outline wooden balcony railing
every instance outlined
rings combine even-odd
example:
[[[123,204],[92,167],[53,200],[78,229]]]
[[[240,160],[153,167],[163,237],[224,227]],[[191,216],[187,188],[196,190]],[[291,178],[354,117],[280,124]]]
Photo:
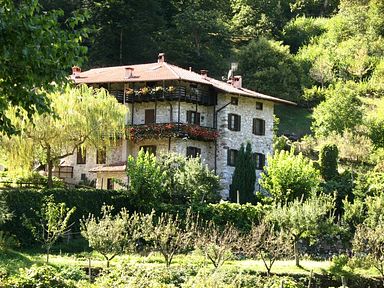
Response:
[[[123,91],[121,90],[110,90],[109,93],[114,96],[121,103],[144,102],[156,101],[167,100],[179,100],[187,102],[197,103],[203,105],[216,105],[216,98],[214,94],[209,92],[208,90],[204,90],[195,88],[191,88],[187,91],[186,87],[182,86],[177,87],[173,87],[161,88],[160,90],[148,88],[149,89]]]
[[[206,141],[214,141],[219,135],[218,131],[214,128],[199,126],[199,125],[183,123],[155,123],[157,124],[141,125],[134,125],[128,128],[128,136],[131,141],[136,143],[148,139],[175,138],[186,138],[195,140]]]

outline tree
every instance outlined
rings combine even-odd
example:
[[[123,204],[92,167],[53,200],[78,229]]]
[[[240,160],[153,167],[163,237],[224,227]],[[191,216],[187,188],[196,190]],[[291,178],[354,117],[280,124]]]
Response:
[[[379,225],[371,226],[365,224],[361,224],[357,227],[352,244],[353,250],[359,258],[362,258],[366,264],[371,265],[379,272],[382,278],[383,286],[384,284],[384,223],[381,222],[377,224]]]
[[[165,176],[165,179],[163,183],[165,193],[162,198],[163,202],[176,204],[213,203],[220,201],[220,193],[221,188],[218,176],[214,174],[203,161],[200,157],[191,157],[187,158],[182,155],[174,153],[167,153],[160,156],[157,160]]]
[[[243,143],[238,153],[238,154],[232,179],[231,189],[230,194],[230,198],[232,202],[237,202],[237,190],[239,193],[239,200],[241,204],[254,202],[255,198],[254,193],[255,189],[256,175],[256,165],[254,157],[253,157],[251,144],[248,142],[245,149]]]
[[[137,242],[141,239],[145,238],[148,234],[147,228],[151,227],[153,214],[148,214],[146,215],[134,213],[130,215],[124,207],[117,215],[112,216],[113,207],[104,205],[101,210],[101,217],[96,217],[93,215],[89,215],[88,218],[81,221],[81,234],[89,241],[89,246],[103,255],[107,262],[107,267],[109,267],[111,260],[116,256],[125,252],[131,252],[135,250]]]
[[[62,11],[42,12],[37,0],[23,0],[19,1],[3,0],[0,12],[1,26],[0,30],[2,47],[0,54],[0,130],[9,135],[15,133],[16,129],[5,113],[9,107],[26,110],[26,116],[30,118],[36,113],[50,112],[50,102],[45,96],[45,91],[51,91],[54,83],[61,83],[66,81],[71,67],[82,63],[82,59],[87,47],[82,46],[82,39],[87,36],[87,30],[78,28],[78,24],[85,22],[85,16],[78,13],[71,17],[64,23],[60,25],[57,20],[62,15]],[[25,115],[22,113],[17,116]]]
[[[239,231],[231,224],[226,224],[225,226],[221,227],[217,225],[212,221],[208,221],[199,231],[198,236],[196,242],[196,246],[203,251],[207,259],[211,261],[216,270],[220,267],[228,260],[233,256],[232,252],[236,251],[239,247],[240,235]]]
[[[69,222],[70,218],[76,209],[75,207],[67,208],[65,203],[55,203],[52,197],[47,197],[40,211],[36,211],[39,217],[40,223],[32,223],[30,219],[25,219],[25,223],[30,229],[36,240],[42,243],[43,248],[45,248],[46,252],[46,262],[48,265],[49,259],[49,254],[52,247],[55,242],[62,236],[70,231],[69,226],[70,228]]]
[[[38,160],[47,165],[48,177],[48,187],[52,187],[52,169],[59,160],[73,154],[78,148],[91,147],[109,147],[116,139],[124,134],[124,126],[126,111],[125,106],[119,104],[115,98],[111,96],[103,89],[94,89],[85,85],[74,88],[67,86],[63,90],[59,89],[48,95],[54,115],[35,113],[30,121],[19,121],[18,112],[14,109],[6,113],[20,131],[20,134],[8,137],[4,135],[2,141],[2,148],[7,155],[7,165],[10,170],[15,169],[19,165],[27,165],[26,169],[31,169],[33,161]]]
[[[319,158],[320,166],[320,172],[324,180],[328,181],[334,178],[338,175],[338,163],[337,165],[338,157],[338,149],[336,145],[334,144],[326,144],[321,147]]]
[[[287,242],[282,232],[275,231],[275,227],[269,223],[262,222],[258,225],[253,224],[252,228],[250,232],[246,237],[244,242],[244,246],[245,253],[249,256],[253,258],[261,258],[267,271],[267,276],[269,276],[273,265],[275,261],[280,259],[288,255],[289,250],[287,246]]]
[[[275,153],[275,155],[268,157],[268,164],[266,167],[259,180],[260,185],[270,193],[276,203],[282,202],[283,203],[292,201],[296,199],[307,199],[312,193],[318,189],[320,182],[320,174],[314,167],[311,161],[303,156],[301,153],[295,156],[292,148],[291,151],[280,151]]]
[[[239,69],[244,75],[243,81],[246,87],[256,90],[259,92],[289,100],[298,101],[301,93],[301,68],[295,61],[289,51],[289,47],[281,44],[283,43],[264,38],[260,38],[256,41],[252,41],[248,44],[240,49],[238,54],[239,64]]]
[[[162,196],[165,192],[164,187],[165,179],[165,173],[157,162],[156,156],[148,151],[144,152],[142,148],[135,159],[132,155],[128,155],[127,166],[127,173],[129,180],[128,188],[129,190],[129,194],[133,201],[137,206],[142,208],[146,207],[148,208],[155,207],[155,204],[159,202]]]
[[[357,126],[362,123],[362,102],[359,100],[357,91],[353,87],[352,83],[342,83],[338,82],[333,88],[328,90],[328,95],[326,95],[326,100],[322,102],[314,109],[312,129],[315,132],[316,136],[326,136],[333,132],[340,134],[349,129],[353,130]]]
[[[324,195],[317,196],[314,196],[304,201],[303,199],[296,199],[292,202],[284,204],[277,204],[266,216],[267,221],[276,225],[290,237],[294,252],[296,266],[300,266],[299,240],[306,238],[310,238],[314,239],[319,233],[324,233],[327,229],[333,225],[333,219],[332,212],[334,205],[331,197]]]
[[[155,222],[149,229],[149,236],[147,240],[152,243],[155,250],[160,252],[163,256],[167,267],[171,265],[174,255],[187,250],[194,246],[193,240],[195,239],[196,235],[198,220],[191,214],[190,210],[188,210],[184,219],[181,219],[178,214],[174,216],[167,213],[162,213]]]

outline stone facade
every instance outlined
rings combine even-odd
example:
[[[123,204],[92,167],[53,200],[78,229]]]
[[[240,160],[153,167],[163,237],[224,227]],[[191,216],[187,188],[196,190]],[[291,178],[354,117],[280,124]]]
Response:
[[[256,153],[260,153],[266,156],[273,153],[273,102],[263,101],[257,99],[243,96],[238,98],[238,105],[229,105],[218,113],[218,130],[220,134],[217,143],[217,173],[220,177],[223,188],[222,195],[226,199],[229,195],[229,186],[232,181],[232,175],[234,171],[234,167],[227,164],[228,156],[228,149],[239,150],[241,145],[250,142],[252,146],[252,151]],[[228,113],[233,113],[241,116],[240,131],[232,131],[228,129]],[[260,136],[254,135],[252,131],[254,118],[264,119],[265,123],[265,135]],[[222,107],[230,102],[233,95],[221,94],[218,98],[218,110]],[[256,102],[262,103],[262,110],[256,110]],[[261,170],[256,170],[258,178]]]
[[[250,97],[219,93],[216,107],[212,106],[197,105],[192,103],[180,102],[180,109],[178,101],[150,102],[127,104],[129,111],[126,118],[128,125],[141,125],[145,123],[145,109],[156,109],[155,117],[156,123],[165,123],[176,122],[187,123],[187,111],[195,111],[200,113],[200,125],[213,128],[215,111],[221,110],[217,113],[217,127],[219,134],[216,145],[214,141],[209,142],[177,138],[146,139],[135,143],[128,140],[120,140],[115,147],[108,150],[106,165],[126,161],[128,155],[136,156],[142,146],[156,146],[157,155],[164,153],[173,152],[185,155],[189,146],[201,149],[201,157],[212,170],[216,168],[216,172],[220,177],[223,189],[222,197],[227,198],[229,194],[229,188],[232,178],[234,167],[228,165],[228,149],[239,150],[241,144],[249,141],[252,145],[253,152],[260,153],[266,156],[272,153],[273,125],[273,102],[258,99]],[[76,164],[76,154],[66,158],[66,165],[74,166],[73,179],[65,179],[71,183],[78,183],[84,175],[90,180],[97,180],[97,187],[106,189],[107,179],[112,177],[125,181],[128,181],[124,172],[89,172],[92,168],[104,166],[96,163],[96,149],[86,149],[86,164]],[[228,129],[228,113],[238,114],[241,118],[240,131],[232,131]],[[254,118],[264,119],[265,123],[265,135],[260,136],[254,135],[252,130]],[[238,99],[237,105],[229,104],[234,96]],[[262,103],[262,110],[256,109],[256,102]],[[257,177],[262,170],[256,170]],[[216,151],[216,166],[215,163],[215,149]]]

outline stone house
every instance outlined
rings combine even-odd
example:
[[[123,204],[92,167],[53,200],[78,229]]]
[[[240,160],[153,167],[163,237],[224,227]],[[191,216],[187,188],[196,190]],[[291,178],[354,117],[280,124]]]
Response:
[[[141,148],[156,154],[174,152],[193,157],[200,155],[204,162],[220,176],[223,188],[222,196],[227,198],[237,154],[241,144],[250,141],[257,161],[257,175],[263,168],[267,154],[272,154],[273,126],[273,111],[275,103],[294,104],[288,101],[265,95],[242,87],[242,76],[232,76],[231,70],[227,82],[220,81],[209,77],[207,71],[202,70],[200,74],[170,64],[165,61],[165,57],[162,52],[155,63],[92,69],[82,72],[78,67],[74,67],[72,78],[74,82],[80,84],[84,83],[97,88],[105,88],[123,105],[129,107],[125,122],[129,128],[129,139],[122,139],[114,148],[107,151],[86,150],[67,157],[61,164],[60,169],[67,171],[61,174],[56,167],[55,176],[64,177],[66,181],[74,183],[86,179],[95,179],[97,188],[109,189],[116,188],[113,178],[127,181],[125,172],[127,155],[136,156]]]

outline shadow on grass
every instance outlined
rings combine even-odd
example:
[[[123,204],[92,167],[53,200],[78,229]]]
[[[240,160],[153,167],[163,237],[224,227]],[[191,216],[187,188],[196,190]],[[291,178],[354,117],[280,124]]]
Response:
[[[12,274],[16,273],[21,268],[29,267],[33,265],[37,261],[33,260],[32,260],[21,252],[16,251],[9,249],[0,252],[0,267],[4,267],[7,271],[7,273]]]

